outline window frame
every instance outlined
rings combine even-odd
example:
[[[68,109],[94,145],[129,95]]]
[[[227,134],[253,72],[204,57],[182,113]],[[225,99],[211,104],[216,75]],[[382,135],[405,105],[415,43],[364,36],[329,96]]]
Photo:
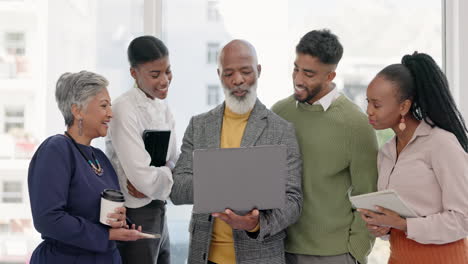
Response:
[[[443,48],[442,52],[443,56],[443,69],[447,76],[455,100],[463,116],[468,120],[468,103],[460,99],[468,97],[468,76],[462,73],[468,73],[468,51],[462,47],[468,46],[468,34],[463,25],[468,25],[468,2],[463,0],[442,0],[442,17],[443,21],[442,34]]]
[[[219,42],[207,42],[206,45],[206,63],[210,65],[214,65],[217,63],[217,59],[219,54],[220,44]]]
[[[9,127],[9,125],[13,125],[13,127],[17,127],[24,130],[26,121],[25,112],[26,110],[24,105],[5,105],[4,108],[4,114],[2,122],[3,122],[3,131],[4,133],[8,133]],[[16,113],[21,113],[21,116],[9,116],[8,114],[9,112]],[[15,125],[19,125],[20,126],[15,126]]]
[[[6,204],[22,204],[23,202],[23,182],[19,180],[4,180],[2,183],[2,188],[1,203]],[[19,190],[12,191],[8,191],[5,189],[7,184],[11,183],[20,185],[19,186]]]
[[[221,90],[219,85],[217,84],[208,84],[206,87],[206,104],[209,106],[215,106],[219,104],[220,102],[221,94]]]
[[[219,7],[219,1],[217,0],[207,0],[206,3],[207,21],[212,22],[216,22],[220,21],[220,15],[218,5]]]
[[[11,49],[15,51],[9,55],[18,56],[25,56],[26,54],[26,33],[23,31],[5,31],[4,34],[4,44],[7,51],[8,52],[10,52],[10,48]],[[14,36],[19,37],[18,39],[14,38],[11,37]]]

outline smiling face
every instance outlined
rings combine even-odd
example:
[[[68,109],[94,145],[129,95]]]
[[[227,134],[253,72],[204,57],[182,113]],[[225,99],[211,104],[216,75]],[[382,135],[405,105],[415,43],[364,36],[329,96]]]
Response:
[[[83,126],[83,137],[84,137],[90,140],[99,137],[104,137],[107,135],[108,125],[112,117],[111,100],[108,92],[106,88],[103,88],[100,92],[90,99],[83,109],[77,111],[77,113],[75,116],[75,123],[82,118]]]
[[[140,64],[137,66],[130,69],[132,77],[134,78],[138,86],[148,97],[152,99],[156,98],[161,99],[165,99],[167,96],[170,83],[172,79],[172,75],[171,68],[168,56],[159,59],[144,63]]]
[[[335,70],[336,65],[330,65],[320,62],[319,58],[307,54],[297,53],[296,59],[294,63],[294,70],[292,75],[294,88],[294,96],[297,101],[312,103],[321,98],[329,92],[330,84],[336,75]]]
[[[376,76],[369,85],[367,89],[367,100],[368,102],[367,111],[369,122],[375,129],[380,130],[390,128],[395,130],[400,122],[401,117],[408,113],[411,102],[410,100],[405,100],[401,102],[398,92],[398,88],[395,83],[388,80],[381,76]]]

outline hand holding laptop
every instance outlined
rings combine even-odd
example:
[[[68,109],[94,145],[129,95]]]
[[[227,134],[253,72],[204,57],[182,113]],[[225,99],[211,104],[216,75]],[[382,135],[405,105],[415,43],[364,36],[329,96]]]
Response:
[[[259,210],[255,209],[254,209],[245,215],[238,215],[230,209],[227,209],[223,212],[217,213],[213,213],[212,216],[218,218],[222,220],[228,224],[234,229],[240,230],[244,230],[248,231],[252,230],[256,227],[259,222]]]

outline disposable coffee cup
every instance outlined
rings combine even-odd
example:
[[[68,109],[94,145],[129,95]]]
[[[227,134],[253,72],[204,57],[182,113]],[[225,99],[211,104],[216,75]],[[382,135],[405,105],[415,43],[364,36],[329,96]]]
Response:
[[[108,225],[107,220],[115,221],[118,219],[109,218],[106,216],[110,213],[115,213],[115,209],[124,205],[125,200],[124,196],[122,192],[118,190],[109,189],[105,189],[101,194],[101,199],[100,218],[100,222],[103,224]]]

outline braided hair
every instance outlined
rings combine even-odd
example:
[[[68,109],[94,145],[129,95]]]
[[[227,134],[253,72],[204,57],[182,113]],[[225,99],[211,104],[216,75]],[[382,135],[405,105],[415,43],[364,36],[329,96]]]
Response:
[[[463,118],[457,107],[449,89],[447,78],[435,61],[427,54],[415,52],[413,55],[405,55],[402,59],[401,64],[393,64],[388,66],[378,73],[377,75],[395,83],[399,90],[400,102],[409,99],[413,102],[410,111],[417,120],[423,120],[430,125],[439,127],[454,134],[465,151],[468,152],[468,142],[467,133],[468,131]]]

